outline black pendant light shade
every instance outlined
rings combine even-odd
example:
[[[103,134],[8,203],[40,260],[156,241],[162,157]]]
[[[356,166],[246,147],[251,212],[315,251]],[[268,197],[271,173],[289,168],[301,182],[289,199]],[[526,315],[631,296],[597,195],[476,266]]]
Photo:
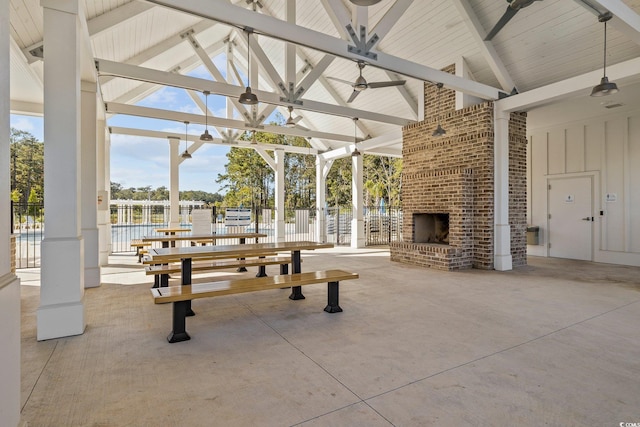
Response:
[[[212,141],[213,137],[209,134],[208,129],[208,95],[211,93],[208,91],[204,91],[205,99],[205,129],[204,133],[200,135],[200,140],[205,141]]]
[[[438,137],[442,136],[446,134],[446,130],[443,129],[439,123],[438,123],[437,127],[432,134],[432,136]]]
[[[240,95],[239,100],[240,103],[246,105],[256,105],[259,101],[256,95],[252,93],[250,85],[250,35],[253,29],[249,28],[244,29],[247,33],[247,52],[248,50],[247,59],[247,84],[245,92]]]
[[[188,159],[192,158],[192,156],[188,151],[187,143],[188,137],[187,131],[189,122],[187,121],[184,122],[185,126],[185,150],[181,155],[182,158],[184,159]]]
[[[351,2],[352,3],[358,6],[371,6],[376,4],[380,2],[382,0],[350,0]]]
[[[615,82],[609,82],[608,78],[605,76],[601,78],[601,83],[593,88],[591,95],[593,97],[605,96],[610,94],[617,93],[619,90]]]
[[[252,93],[251,88],[247,85],[245,92],[241,94],[239,98],[239,102],[242,104],[249,105],[255,105],[259,103],[258,99],[256,95]]]
[[[597,97],[604,96],[616,93],[619,91],[617,85],[613,82],[609,82],[608,78],[606,75],[606,28],[607,22],[611,19],[612,15],[610,12],[606,12],[598,16],[599,22],[604,22],[604,51],[603,74],[600,84],[595,86],[592,91],[591,94],[592,97]]]

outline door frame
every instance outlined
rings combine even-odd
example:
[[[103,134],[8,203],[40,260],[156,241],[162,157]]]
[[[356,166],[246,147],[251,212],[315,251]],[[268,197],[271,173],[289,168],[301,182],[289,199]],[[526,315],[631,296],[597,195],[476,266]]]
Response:
[[[601,236],[600,236],[602,216],[599,214],[602,210],[600,196],[600,171],[589,171],[587,172],[582,172],[561,174],[545,175],[546,193],[546,214],[544,236],[544,252],[546,257],[550,257],[550,250],[549,246],[550,236],[549,212],[550,208],[549,195],[549,186],[552,180],[589,177],[592,181],[591,197],[592,203],[592,210],[591,215],[595,219],[591,223],[591,257],[590,261],[596,261],[596,255],[600,247]]]

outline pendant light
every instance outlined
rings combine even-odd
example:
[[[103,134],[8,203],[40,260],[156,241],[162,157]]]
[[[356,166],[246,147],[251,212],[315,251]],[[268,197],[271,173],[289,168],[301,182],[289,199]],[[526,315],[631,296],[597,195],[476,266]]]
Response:
[[[239,100],[240,104],[251,105],[255,105],[259,103],[258,99],[256,95],[252,93],[250,85],[250,35],[253,29],[248,27],[244,29],[247,33],[247,48],[248,52],[247,59],[247,86],[245,92],[240,95]]]
[[[432,134],[432,136],[437,137],[438,137],[442,136],[446,134],[446,130],[442,128],[440,123],[441,91],[443,84],[441,83],[437,83],[437,109],[437,127]]]
[[[292,116],[293,107],[289,106],[288,107],[289,116],[285,123],[285,126],[289,128],[292,128],[296,126],[296,123]]]
[[[357,147],[357,124],[358,118],[353,118],[354,126],[354,142],[355,148],[351,155],[354,157],[360,156],[361,154]]]
[[[184,159],[188,159],[192,158],[192,155],[188,152],[187,143],[187,137],[188,139],[187,132],[189,122],[188,121],[184,121],[185,127],[185,150],[181,155],[182,158]]]
[[[208,91],[204,91],[203,93],[205,96],[205,130],[203,134],[201,134],[200,139],[202,141],[213,141],[213,137],[209,134],[208,129],[208,95],[211,93]]]
[[[358,6],[371,6],[376,4],[380,2],[382,0],[350,0],[351,2],[352,3]]]
[[[612,14],[608,11],[598,16],[599,22],[604,22],[604,59],[603,76],[599,85],[595,86],[592,91],[591,96],[594,97],[604,96],[615,93],[619,91],[615,82],[609,82],[609,81],[606,75],[606,32],[607,22],[612,18]]]

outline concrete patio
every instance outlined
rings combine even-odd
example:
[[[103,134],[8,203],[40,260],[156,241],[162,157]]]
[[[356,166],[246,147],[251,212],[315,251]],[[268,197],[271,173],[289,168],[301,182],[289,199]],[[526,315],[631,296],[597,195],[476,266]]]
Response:
[[[170,344],[165,339],[171,328],[171,305],[154,305],[148,290],[153,280],[145,276],[134,255],[110,256],[110,267],[102,269],[102,287],[85,290],[88,327],[82,336],[36,342],[36,313],[39,303],[39,270],[19,270],[22,283],[22,417],[28,426],[424,426],[613,426],[640,421],[640,268],[555,259],[528,257],[529,265],[507,272],[470,270],[445,272],[391,263],[387,248],[337,248],[303,254],[303,271],[328,268],[343,268],[360,273],[360,280],[343,283],[340,300],[344,313],[325,314],[326,285],[305,286],[305,300],[289,301],[287,289],[193,301],[196,316],[186,321],[192,341]],[[240,274],[229,270],[214,275],[221,278]],[[276,274],[277,267],[267,267],[268,274]]]

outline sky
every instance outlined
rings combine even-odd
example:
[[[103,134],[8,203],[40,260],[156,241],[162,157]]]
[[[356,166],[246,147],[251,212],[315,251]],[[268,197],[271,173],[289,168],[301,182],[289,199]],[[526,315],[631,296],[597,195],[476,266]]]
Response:
[[[169,188],[169,143],[167,139],[150,138],[124,135],[111,135],[111,181],[119,183],[125,188],[136,188],[150,186],[154,188],[164,186]],[[216,183],[217,176],[223,172],[229,147],[213,144],[205,144],[195,152],[189,151],[193,158],[184,160],[180,166],[179,191],[196,190],[212,193],[222,192],[220,184]],[[135,105],[199,114],[203,113],[183,89],[164,87],[138,102]],[[108,126],[117,126],[178,133],[184,135],[185,127],[184,122],[177,122],[121,115],[116,115],[108,120]],[[42,117],[11,115],[10,122],[12,127],[29,132],[39,140],[44,141]],[[225,97],[210,95],[208,99],[209,110],[217,117],[226,117]],[[189,124],[188,134],[199,136],[206,129],[204,125]],[[211,78],[201,65],[187,75],[203,78]],[[184,140],[180,141],[180,153],[185,149]],[[216,137],[216,132],[209,126],[209,132]],[[217,56],[213,62],[221,61]],[[226,67],[217,67],[223,71]],[[274,118],[270,117],[267,122]]]

